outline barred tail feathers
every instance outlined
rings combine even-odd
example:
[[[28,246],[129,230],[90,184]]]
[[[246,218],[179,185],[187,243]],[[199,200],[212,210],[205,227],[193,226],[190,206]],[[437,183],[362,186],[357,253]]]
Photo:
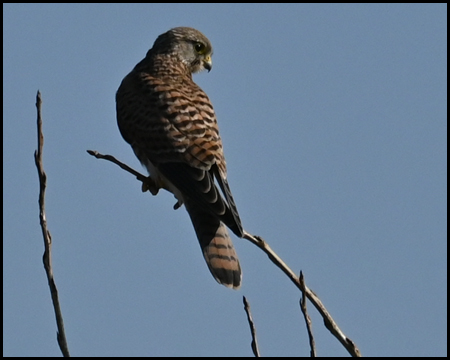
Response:
[[[240,288],[242,275],[238,258],[227,229],[225,225],[208,211],[202,210],[196,203],[186,202],[186,208],[189,214],[199,241],[205,260],[211,273],[218,283],[230,288],[236,289]]]

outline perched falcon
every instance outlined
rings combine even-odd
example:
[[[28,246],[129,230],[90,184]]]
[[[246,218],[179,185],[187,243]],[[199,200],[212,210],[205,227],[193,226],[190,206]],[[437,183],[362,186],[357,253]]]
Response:
[[[206,69],[210,71],[212,67],[211,55],[213,51],[210,41],[200,32],[190,27],[178,27],[161,34],[146,55],[123,80],[116,94],[117,121],[122,136],[132,147],[136,156],[149,172],[150,178],[147,188],[155,195],[161,187],[174,194],[178,201],[175,208],[184,204],[190,216],[206,262],[212,274],[217,281],[225,286],[236,289],[241,286],[241,270],[238,258],[226,226],[239,237],[243,237],[243,228],[227,180],[226,164],[215,114],[210,100],[200,87],[192,80],[192,74]]]

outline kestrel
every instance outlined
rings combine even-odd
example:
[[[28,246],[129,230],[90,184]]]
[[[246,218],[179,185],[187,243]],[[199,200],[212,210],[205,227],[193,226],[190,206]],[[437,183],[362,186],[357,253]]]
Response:
[[[123,80],[116,94],[117,121],[122,136],[132,147],[136,156],[149,172],[150,178],[147,188],[155,195],[161,187],[174,194],[178,201],[175,208],[184,204],[192,222],[206,262],[214,278],[220,283],[235,290],[241,286],[241,270],[238,258],[226,227],[239,237],[243,237],[243,227],[227,181],[226,164],[216,118],[212,105],[207,95],[192,79],[192,74],[206,69],[210,71],[212,67],[211,57],[213,52],[210,41],[199,31],[188,27],[176,27],[160,35],[146,55]]]

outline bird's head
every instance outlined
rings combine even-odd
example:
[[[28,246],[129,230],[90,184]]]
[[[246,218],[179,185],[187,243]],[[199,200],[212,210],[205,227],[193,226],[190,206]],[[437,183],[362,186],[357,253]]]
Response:
[[[213,50],[210,41],[198,30],[188,27],[176,27],[160,35],[156,40],[151,51],[158,53],[158,54],[165,53],[176,57],[187,66],[191,73],[196,73],[205,69],[209,72],[212,68],[212,58]]]

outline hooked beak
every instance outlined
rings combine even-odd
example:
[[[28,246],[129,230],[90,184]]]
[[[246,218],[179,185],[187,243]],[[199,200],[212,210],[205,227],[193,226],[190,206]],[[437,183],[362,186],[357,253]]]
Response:
[[[212,68],[212,60],[210,55],[209,55],[204,58],[203,63],[204,68],[210,72]]]

